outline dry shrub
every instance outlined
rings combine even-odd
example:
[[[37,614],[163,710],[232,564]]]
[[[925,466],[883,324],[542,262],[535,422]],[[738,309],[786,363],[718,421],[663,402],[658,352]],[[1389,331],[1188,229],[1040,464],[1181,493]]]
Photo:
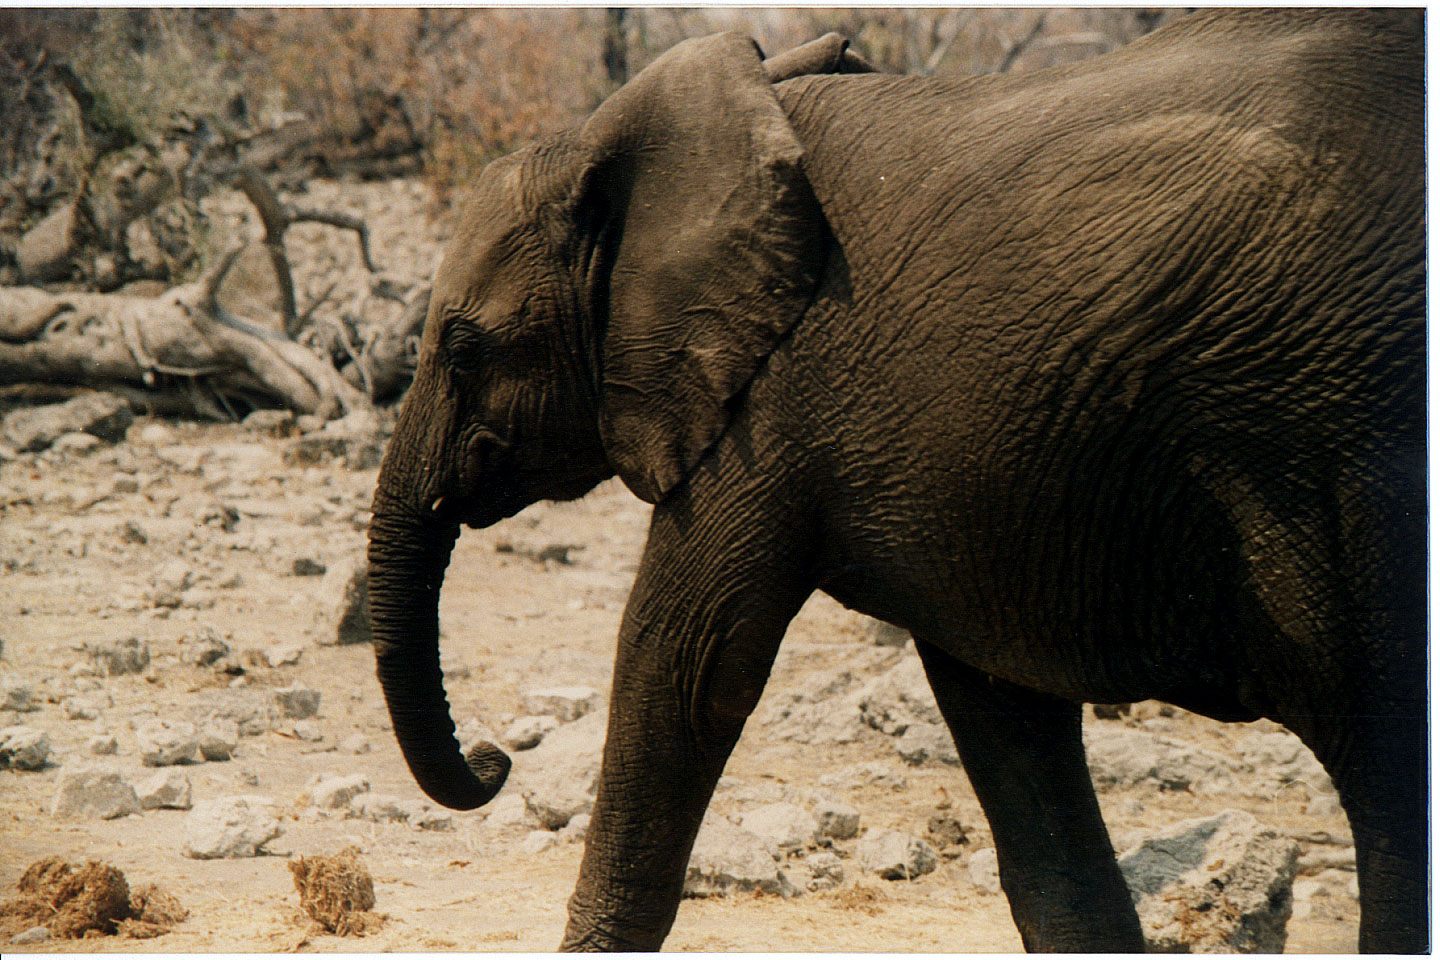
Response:
[[[149,884],[132,892],[130,899],[130,916],[117,924],[119,932],[125,936],[136,939],[145,939],[160,936],[188,917],[189,911],[173,896],[154,884]]]
[[[878,916],[884,909],[884,905],[891,899],[887,891],[864,878],[854,883],[840,887],[826,894],[826,898],[831,900],[839,907],[847,912],[858,911],[871,916]]]
[[[341,935],[363,935],[378,929],[383,922],[382,917],[371,912],[375,902],[372,877],[360,859],[356,848],[349,847],[332,856],[301,857],[288,863],[304,910],[327,931]]]
[[[114,934],[137,938],[157,937],[188,916],[188,911],[173,897],[152,884],[132,893],[123,872],[108,864],[95,861],[75,866],[54,855],[32,863],[17,883],[18,896],[0,903],[0,935],[8,935],[42,924],[58,939],[86,938]]]

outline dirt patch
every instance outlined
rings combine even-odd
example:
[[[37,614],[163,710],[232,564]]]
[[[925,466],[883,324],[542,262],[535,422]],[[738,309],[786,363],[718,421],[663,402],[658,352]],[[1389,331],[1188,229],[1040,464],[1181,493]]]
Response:
[[[328,932],[346,936],[361,936],[379,929],[383,924],[383,917],[372,912],[375,902],[372,876],[358,856],[358,850],[352,847],[332,856],[300,857],[288,863],[305,912]]]
[[[17,883],[18,896],[0,903],[0,935],[8,936],[36,926],[43,926],[57,939],[72,939],[111,935],[141,938],[160,936],[189,915],[177,899],[152,884],[132,893],[123,872],[106,863],[93,860],[76,866],[59,857],[46,857],[29,866]]]

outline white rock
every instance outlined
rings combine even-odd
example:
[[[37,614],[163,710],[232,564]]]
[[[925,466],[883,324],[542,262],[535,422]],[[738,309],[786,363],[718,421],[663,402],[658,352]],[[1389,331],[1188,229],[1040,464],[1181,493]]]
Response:
[[[33,926],[13,936],[9,942],[20,945],[46,942],[50,937],[50,931],[44,926]]]
[[[204,759],[213,762],[230,760],[238,746],[240,735],[239,726],[234,720],[227,717],[211,717],[202,723],[198,736],[198,746]]]
[[[818,824],[820,835],[840,840],[850,839],[858,835],[860,822],[860,813],[856,808],[834,797],[825,795],[816,799],[812,811]]]
[[[897,830],[877,830],[871,829],[861,838],[856,848],[856,857],[862,869],[886,879],[913,879],[934,870],[938,861],[938,854],[930,844]]]
[[[1190,790],[1200,793],[1227,792],[1237,788],[1229,759],[1179,739],[1107,724],[1094,724],[1083,727],[1087,758],[1093,781],[1098,789],[1133,787],[1143,784],[1159,790],[1177,791]]]
[[[265,654],[267,665],[274,669],[281,666],[297,664],[303,655],[303,647],[299,644],[276,644],[266,649]]]
[[[895,742],[895,749],[906,762],[916,766],[931,762],[959,765],[960,759],[949,729],[943,725],[921,721],[909,724],[903,735]]]
[[[118,771],[100,768],[90,768],[64,772],[60,777],[50,811],[53,817],[89,817],[103,819],[113,819],[142,811],[135,790]]]
[[[0,710],[8,710],[16,712],[32,712],[40,710],[40,705],[36,702],[33,692],[27,685],[11,685],[4,690],[3,702],[0,702]]]
[[[559,831],[560,838],[567,843],[582,842],[587,835],[591,819],[590,814],[577,814],[571,818],[564,828]]]
[[[968,859],[967,870],[971,885],[980,892],[993,895],[1001,893],[1002,889],[999,876],[997,850],[992,847],[975,851]]]
[[[192,805],[191,800],[191,785],[187,777],[181,772],[172,770],[153,774],[139,781],[135,786],[135,793],[142,809],[190,809]]]
[[[370,790],[370,783],[364,775],[359,773],[347,775],[321,775],[308,791],[312,804],[321,809],[339,809],[349,806],[355,797]]]
[[[455,830],[453,817],[450,813],[425,804],[421,809],[417,810],[412,809],[408,818],[409,824],[417,830],[440,832]]]
[[[1120,867],[1139,913],[1149,952],[1283,952],[1292,904],[1292,884],[1297,871],[1298,844],[1241,811],[1228,810],[1214,816],[1182,823],[1163,835],[1144,840],[1120,857]]]
[[[48,762],[50,751],[48,734],[44,731],[26,726],[12,726],[0,729],[0,767],[10,767],[15,769],[36,771],[44,768]]]
[[[545,827],[553,830],[561,828],[575,815],[592,811],[597,786],[606,727],[606,715],[597,712],[560,727],[548,735],[540,745],[515,757],[511,774],[530,809]]]
[[[103,690],[66,697],[62,703],[67,719],[74,720],[97,720],[102,711],[113,706],[113,698]]]
[[[527,714],[553,717],[563,723],[577,720],[593,711],[599,701],[599,694],[593,687],[577,686],[533,687],[522,692],[522,710]]]
[[[140,751],[140,760],[147,766],[155,767],[187,763],[196,760],[199,749],[199,737],[193,725],[183,721],[167,722],[156,718],[141,725],[135,732]]]
[[[509,725],[501,736],[502,745],[512,750],[520,751],[535,748],[545,736],[559,726],[559,722],[554,716],[525,716],[519,718]]]
[[[1262,783],[1251,788],[1272,791],[1295,782],[1303,783],[1312,796],[1319,794],[1334,796],[1335,788],[1324,768],[1299,738],[1290,733],[1282,732],[1257,732],[1246,735],[1237,743],[1243,768],[1260,776]]]
[[[773,803],[750,810],[742,814],[739,825],[741,829],[761,839],[773,853],[797,851],[814,844],[820,833],[819,824],[813,816],[799,806],[788,803]]]
[[[868,730],[863,721],[859,702],[865,683],[860,674],[849,666],[836,671],[815,675],[803,683],[799,690],[778,693],[758,718],[770,729],[773,736],[805,744],[841,744],[857,742]]]
[[[86,743],[86,752],[92,755],[115,755],[118,750],[118,742],[115,736],[108,734],[91,736]]]
[[[807,855],[803,864],[810,873],[810,878],[805,885],[808,890],[816,892],[837,887],[844,881],[844,872],[842,862],[836,853],[828,851],[823,851]]]
[[[363,557],[346,563],[337,563],[328,568],[322,582],[321,593],[325,609],[331,610],[336,627],[333,634],[322,634],[319,642],[323,645],[333,644],[344,645],[371,642],[372,628],[369,613],[368,588],[368,563]]]
[[[195,859],[222,859],[261,856],[263,846],[283,832],[267,798],[255,796],[230,796],[207,801],[198,805],[186,816],[182,851],[185,856]]]
[[[357,817],[375,822],[399,822],[407,820],[411,811],[406,808],[401,798],[392,795],[380,794],[360,793],[351,798],[350,804],[351,812]]]
[[[299,739],[306,742],[317,743],[324,739],[323,730],[315,720],[301,720],[295,722],[293,726],[293,733]]]
[[[210,627],[204,627],[196,634],[181,640],[181,662],[199,667],[208,666],[229,655],[231,649]]]
[[[758,890],[766,893],[785,894],[789,888],[766,844],[760,839],[719,817],[708,814],[702,824],[689,860],[683,890],[685,896],[696,897],[722,896]]]
[[[523,855],[530,856],[537,855],[555,846],[557,842],[556,833],[542,829],[532,831],[523,838],[520,845],[520,850]]]
[[[515,793],[507,793],[498,797],[484,808],[486,812],[485,825],[488,831],[503,834],[509,834],[529,831],[540,826],[540,821],[530,810],[523,796]]]
[[[149,646],[138,638],[130,637],[105,647],[91,649],[92,663],[101,676],[112,676],[142,673],[150,664]]]
[[[357,755],[369,753],[372,748],[368,739],[362,734],[354,733],[342,739],[336,746],[338,752],[346,754]]]
[[[894,791],[902,791],[908,788],[909,784],[905,776],[891,765],[882,761],[864,761],[850,766],[834,773],[821,776],[819,782],[822,786],[850,789],[855,789],[872,786],[887,787]]]
[[[944,724],[918,656],[906,655],[886,673],[867,684],[859,700],[863,721],[871,727],[894,736],[902,735],[911,724],[918,722]]]
[[[320,692],[297,684],[274,690],[275,702],[283,715],[290,719],[304,719],[315,716],[318,712],[321,696]]]

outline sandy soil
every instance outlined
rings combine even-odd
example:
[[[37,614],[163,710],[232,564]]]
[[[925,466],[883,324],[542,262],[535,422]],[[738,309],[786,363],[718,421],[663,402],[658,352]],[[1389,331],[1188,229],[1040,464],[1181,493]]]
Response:
[[[157,940],[53,941],[21,948],[33,952],[549,951],[559,942],[581,850],[573,841],[527,857],[515,836],[486,826],[484,811],[453,815],[451,831],[427,831],[314,810],[302,795],[317,772],[364,773],[375,792],[420,799],[393,741],[367,646],[321,646],[334,633],[336,573],[361,560],[375,468],[350,469],[334,458],[306,467],[284,462],[285,441],[240,427],[140,420],[122,444],[92,452],[31,456],[0,466],[0,687],[29,686],[40,709],[0,718],[47,731],[56,762],[42,772],[0,770],[0,897],[8,896],[27,864],[47,855],[108,860],[136,883],[158,882],[190,908],[191,918]],[[890,736],[870,730],[855,743],[812,746],[778,738],[763,720],[779,700],[846,665],[872,676],[880,660],[864,619],[817,595],[787,634],[764,701],[735,753],[714,807],[722,812],[820,785],[820,778],[861,761],[882,760],[903,772],[907,787],[826,787],[861,811],[862,827],[896,827],[924,837],[928,819],[941,809],[969,827],[969,840],[919,880],[890,882],[863,876],[849,859],[841,887],[792,899],[755,895],[685,900],[667,945],[669,950],[1009,952],[1021,949],[1003,897],[981,892],[969,881],[967,858],[992,844],[972,792],[957,767],[902,764]],[[649,509],[613,480],[577,504],[537,505],[495,528],[463,534],[441,599],[442,644],[454,717],[502,728],[527,684],[580,681],[607,693],[615,635],[646,530]],[[240,690],[260,691],[298,683],[321,691],[320,713],[307,730],[280,718],[262,735],[243,738],[233,760],[184,766],[196,800],[233,794],[265,794],[282,808],[284,833],[259,858],[203,861],[181,855],[184,810],[155,810],[110,821],[54,818],[47,812],[61,773],[87,761],[86,742],[99,733],[116,737],[119,754],[102,759],[141,777],[134,728],[151,717],[176,718]],[[1274,792],[1259,773],[1228,792],[1165,791],[1155,782],[1100,793],[1116,847],[1181,820],[1237,807],[1302,840],[1305,854],[1346,852],[1349,833],[1338,809],[1298,788]],[[319,934],[301,914],[286,856],[330,853],[354,844],[373,873],[382,930],[359,939]],[[1353,952],[1358,908],[1342,871],[1331,871],[1323,895],[1297,901],[1287,951]],[[1231,757],[1246,730],[1146,704],[1125,719],[1098,721],[1160,731]],[[140,675],[88,676],[86,648],[131,638],[147,643],[152,664]],[[180,661],[185,645],[206,627],[224,639],[245,673],[235,677]],[[155,606],[156,578],[177,561],[192,575],[178,607]],[[94,719],[70,719],[64,701],[78,694],[102,699]],[[392,210],[396,222],[373,224],[380,250],[419,211]],[[570,563],[534,559],[546,546],[571,544]],[[299,644],[299,661],[269,666],[266,654]],[[326,566],[328,576],[295,575],[301,558]]]

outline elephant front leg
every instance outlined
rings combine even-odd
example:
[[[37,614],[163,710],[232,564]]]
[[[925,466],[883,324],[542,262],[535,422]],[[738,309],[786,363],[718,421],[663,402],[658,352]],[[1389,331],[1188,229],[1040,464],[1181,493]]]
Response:
[[[658,515],[621,628],[602,771],[577,888],[571,899],[562,950],[658,950],[673,922],[681,895],[689,855],[710,797],[746,719],[759,698],[786,627],[811,589],[773,552],[773,544],[749,543],[730,534],[698,537],[692,529],[682,542]],[[723,556],[706,556],[700,544],[728,544]]]
[[[1032,952],[1144,952],[1140,925],[1101,816],[1083,751],[1079,705],[1016,687],[966,666],[930,644],[916,643],[942,715],[953,733],[964,767],[990,824],[995,841],[1001,882],[1026,949]]]

